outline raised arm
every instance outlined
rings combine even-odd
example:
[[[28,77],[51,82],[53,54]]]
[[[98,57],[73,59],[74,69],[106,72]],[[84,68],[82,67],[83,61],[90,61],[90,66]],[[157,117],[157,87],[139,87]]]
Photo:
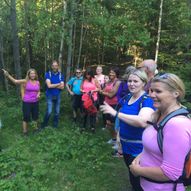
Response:
[[[6,70],[2,69],[4,73],[5,77],[7,77],[7,79],[8,79],[12,82],[17,85],[20,85],[26,83],[26,80],[24,79],[20,79],[18,80],[12,77]]]
[[[116,116],[121,120],[128,124],[133,126],[138,127],[144,128],[148,126],[147,121],[151,121],[151,117],[154,112],[154,110],[152,108],[146,107],[141,108],[141,109],[138,115],[130,115],[119,112],[118,112],[115,110],[105,102],[104,105],[101,106],[101,111],[103,111],[103,113],[108,113],[112,115],[112,116]]]

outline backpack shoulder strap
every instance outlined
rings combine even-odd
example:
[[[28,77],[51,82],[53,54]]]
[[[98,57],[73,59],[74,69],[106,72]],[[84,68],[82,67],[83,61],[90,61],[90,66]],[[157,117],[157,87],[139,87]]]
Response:
[[[182,107],[181,108],[170,113],[161,121],[157,127],[157,129],[155,128],[157,131],[157,140],[159,148],[161,152],[162,154],[163,152],[163,129],[166,123],[172,118],[176,116],[182,115],[184,116],[188,116],[189,112],[188,110]]]
[[[144,100],[148,98],[149,96],[145,93],[142,97],[140,102],[139,109],[141,109],[143,105]]]

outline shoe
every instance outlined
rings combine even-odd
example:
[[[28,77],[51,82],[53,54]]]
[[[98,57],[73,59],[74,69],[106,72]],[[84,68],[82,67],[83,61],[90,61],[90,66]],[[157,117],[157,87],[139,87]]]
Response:
[[[115,145],[111,147],[113,148],[111,149],[118,150],[118,144],[113,144]]]
[[[91,131],[94,135],[95,131],[95,128],[91,128]]]
[[[113,145],[116,143],[116,139],[111,139],[106,143],[110,144],[114,144]]]
[[[123,154],[117,151],[116,151],[112,153],[112,157],[118,158],[122,158],[123,156]]]

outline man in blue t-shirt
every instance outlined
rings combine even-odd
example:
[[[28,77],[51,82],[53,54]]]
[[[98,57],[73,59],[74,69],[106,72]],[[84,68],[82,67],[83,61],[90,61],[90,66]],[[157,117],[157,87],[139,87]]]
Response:
[[[44,120],[42,124],[42,128],[46,127],[48,124],[49,119],[52,112],[53,104],[54,106],[54,112],[53,127],[57,128],[58,124],[59,115],[60,111],[60,103],[61,99],[60,94],[62,89],[64,89],[64,77],[59,70],[59,64],[58,62],[54,60],[52,63],[50,71],[46,72],[45,77],[46,88],[46,92],[47,108],[46,113],[44,117]]]
[[[66,83],[66,87],[68,91],[72,97],[72,102],[73,114],[73,118],[74,122],[76,122],[77,114],[77,113],[78,107],[82,113],[82,98],[81,100],[82,94],[80,90],[81,84],[83,80],[82,73],[81,69],[76,69],[75,73],[75,77],[73,77]]]

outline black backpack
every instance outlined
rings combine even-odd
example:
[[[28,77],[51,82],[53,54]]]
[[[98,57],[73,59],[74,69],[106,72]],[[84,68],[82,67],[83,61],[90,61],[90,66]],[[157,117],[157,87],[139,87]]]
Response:
[[[153,125],[153,126],[157,131],[157,141],[159,148],[162,154],[163,152],[163,129],[166,123],[172,118],[176,116],[182,115],[185,116],[189,117],[189,111],[183,107],[182,107],[179,109],[174,111],[169,114],[158,124],[157,124],[147,121],[147,123]],[[174,183],[174,186],[173,191],[176,191],[177,184],[179,183],[183,183],[185,187],[186,186],[191,185],[191,148],[185,158],[185,159],[183,172],[181,176],[180,176],[178,180],[174,181],[155,181],[151,179],[143,177],[146,179],[152,182],[159,183]]]

